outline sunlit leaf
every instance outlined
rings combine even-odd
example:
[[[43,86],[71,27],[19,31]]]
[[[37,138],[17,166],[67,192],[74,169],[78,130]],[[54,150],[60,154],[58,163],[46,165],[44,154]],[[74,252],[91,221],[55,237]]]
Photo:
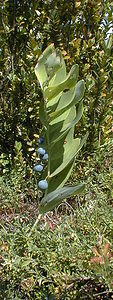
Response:
[[[59,189],[57,189],[53,192],[50,193],[42,199],[39,207],[39,212],[42,213],[46,213],[46,212],[51,210],[57,206],[65,199],[73,195],[77,195],[78,193],[82,193],[85,187],[85,185],[84,184],[80,184],[78,185],[69,187],[69,186]]]

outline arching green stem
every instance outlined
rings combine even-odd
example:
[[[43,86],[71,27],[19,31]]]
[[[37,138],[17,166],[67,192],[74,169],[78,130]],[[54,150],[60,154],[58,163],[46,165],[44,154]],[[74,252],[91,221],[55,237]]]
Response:
[[[33,232],[34,231],[36,226],[40,220],[40,219],[42,215],[40,213],[39,215],[35,222],[28,235],[29,238]]]

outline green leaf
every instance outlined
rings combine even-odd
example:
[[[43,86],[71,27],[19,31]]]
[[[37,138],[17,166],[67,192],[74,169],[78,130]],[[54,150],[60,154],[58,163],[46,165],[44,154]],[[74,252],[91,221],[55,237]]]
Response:
[[[63,187],[65,183],[66,183],[69,178],[70,177],[73,166],[75,160],[75,156],[72,161],[59,173],[55,176],[51,178],[50,177],[48,188],[48,193],[51,192],[57,188]],[[80,151],[81,147],[82,148],[86,141],[88,136],[88,133],[81,139],[78,151]],[[52,161],[51,162],[52,164]]]
[[[51,147],[55,146],[53,145],[55,144],[63,138],[64,138],[64,142],[65,140],[65,139],[70,129],[65,130],[64,132],[60,133],[56,139],[53,139],[52,143],[51,141]]]
[[[71,123],[69,123],[64,126],[63,125],[63,130],[67,130],[73,127],[78,123],[82,116],[83,112],[83,101],[81,101],[78,106],[76,116]]]
[[[50,87],[51,86],[57,85],[66,79],[66,67],[63,57],[62,60],[62,66],[61,67],[52,78],[49,83]]]
[[[57,124],[62,121],[66,120],[69,113],[69,110],[62,112],[62,114],[61,114],[56,118],[53,117],[51,122],[51,118],[49,123],[50,125]]]
[[[59,122],[54,121],[55,124],[49,126],[50,128],[50,135],[51,143],[54,144],[61,139],[62,139],[63,135],[65,137],[67,133],[68,133],[71,128],[75,128],[73,127],[78,123],[82,116],[83,112],[83,101],[81,101],[78,106],[77,108],[76,117],[74,118],[73,119],[74,111],[73,107],[71,110],[70,109],[70,117],[67,117],[65,121],[62,120],[62,121],[58,123]],[[73,112],[73,115],[71,115],[72,114]]]
[[[75,105],[83,98],[85,90],[85,85],[84,80],[80,80],[76,85],[75,90],[75,96],[74,103]]]
[[[49,87],[45,89],[44,94],[45,99],[48,99],[48,101],[52,99],[52,98],[57,96],[60,92],[66,90],[64,89],[69,89],[73,87],[76,83],[78,76],[78,74],[79,70],[78,65],[73,65],[66,79],[62,82],[57,85],[53,86],[49,86]]]
[[[56,139],[65,131],[67,131],[68,132],[70,128],[72,128],[71,126],[69,129],[69,125],[72,121],[76,115],[76,109],[72,107],[72,108],[67,111],[67,114],[65,114],[66,118],[64,117],[62,121],[60,118],[59,116],[55,121],[50,122],[52,123],[52,125],[50,124],[49,129],[49,133],[51,142],[52,142]],[[57,121],[60,120],[59,122]],[[74,133],[74,128],[73,131]]]
[[[86,141],[88,137],[88,131],[83,138],[82,138],[80,143],[79,150],[82,148]]]
[[[44,127],[45,126],[46,128],[47,124],[47,117],[45,111],[44,102],[45,101],[41,100],[39,108],[39,114],[40,120]]]
[[[49,179],[48,189],[47,193],[51,192],[57,189],[58,188],[60,188],[64,186],[64,185],[67,181],[71,174],[72,169],[73,167],[74,159],[69,163],[71,164],[69,164],[57,175]]]
[[[45,65],[46,71],[49,78],[51,78],[55,73],[56,71],[57,73],[58,69],[62,67],[62,64],[63,62],[61,53],[57,50],[58,51],[54,51],[51,55],[50,54],[46,60]]]
[[[39,207],[39,213],[45,213],[53,209],[57,206],[65,199],[73,195],[78,195],[76,194],[82,193],[85,187],[85,184],[80,184],[75,186],[69,187],[69,186],[58,189],[50,193],[42,199]]]
[[[107,44],[105,44],[107,49],[111,49],[113,42],[113,40],[112,33],[107,40],[106,43]]]
[[[52,177],[56,175],[62,171],[73,159],[78,151],[80,143],[80,139],[78,138],[74,139],[76,140],[73,139],[73,141],[71,145],[71,148],[69,143],[67,143],[66,152],[65,149],[65,144],[64,146],[64,150],[63,154],[61,151],[61,156],[59,157],[57,157],[56,161],[55,159],[56,167],[58,163],[59,165],[59,167],[53,172],[51,172],[53,173],[49,176]],[[53,161],[56,154],[57,156],[57,152],[55,152],[53,159]],[[51,162],[51,167],[53,170],[53,166]],[[60,160],[60,164],[59,162]]]
[[[54,52],[54,45],[52,44],[48,46],[42,54],[39,59],[37,64],[35,68],[35,73],[37,77],[39,82],[40,82],[41,88],[43,84],[47,79],[48,78],[45,66],[45,63],[49,55],[52,54],[53,50]]]
[[[59,93],[56,97],[52,98],[52,100],[48,102],[47,103],[46,108],[47,106],[47,113],[51,112],[55,110],[61,97],[62,93],[63,92]]]
[[[76,85],[75,91],[71,90],[66,93],[62,93],[64,94],[62,95],[58,105],[56,109],[56,111],[54,111],[54,112],[50,114],[50,122],[63,113],[69,109],[73,106],[77,104],[83,97],[85,88],[85,85],[83,80],[79,81]],[[58,110],[60,102],[62,102],[62,109]],[[68,98],[68,102],[67,104],[67,100]]]
[[[75,93],[75,90],[73,89],[70,90],[66,92],[63,92],[59,100],[58,104],[56,108],[56,110],[51,113],[50,114],[50,123],[56,118],[58,117],[70,108],[71,108],[72,105],[74,105],[74,102],[71,106],[71,104],[73,101]]]

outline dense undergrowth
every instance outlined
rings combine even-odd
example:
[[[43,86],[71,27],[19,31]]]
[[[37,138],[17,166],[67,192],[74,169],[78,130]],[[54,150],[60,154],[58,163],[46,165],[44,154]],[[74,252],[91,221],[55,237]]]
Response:
[[[0,299],[52,299],[113,299],[113,247],[112,243],[113,237],[113,208],[112,204],[113,192],[113,160],[112,156],[113,150],[113,144],[112,141],[100,147],[96,152],[89,156],[84,161],[82,154],[77,161],[69,183],[77,182],[82,179],[86,184],[85,194],[68,200],[61,205],[54,211],[41,217],[40,223],[29,238],[29,232],[38,214],[38,197],[34,175],[32,173],[28,179],[23,162],[20,166],[17,158],[18,171],[16,166],[10,173],[6,172],[1,181],[0,226],[0,294]]]

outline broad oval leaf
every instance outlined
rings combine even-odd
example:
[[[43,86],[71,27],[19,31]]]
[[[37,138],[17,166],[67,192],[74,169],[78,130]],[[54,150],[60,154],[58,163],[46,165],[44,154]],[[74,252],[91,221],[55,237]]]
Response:
[[[56,169],[50,176],[51,177],[52,177],[56,175],[62,171],[73,159],[78,151],[80,143],[80,139],[78,138],[74,140],[73,141],[71,146],[71,148],[69,143],[68,146],[67,151],[64,151],[63,156],[62,156],[59,158],[57,158],[61,160],[60,166],[57,168]],[[56,164],[57,166],[57,162],[56,160]],[[62,161],[61,159],[62,157]]]
[[[39,59],[37,64],[35,68],[35,73],[42,88],[43,83],[46,82],[47,78],[48,78],[47,73],[45,68],[45,64],[46,60],[49,56],[54,50],[54,44],[52,44],[48,46],[42,54]]]
[[[47,193],[49,193],[57,189],[58,188],[60,188],[64,186],[64,185],[67,181],[71,174],[72,168],[73,168],[74,158],[59,174],[49,179],[48,185],[48,189]]]
[[[44,95],[45,99],[48,99],[49,102],[52,98],[57,96],[60,92],[66,90],[64,89],[69,89],[75,86],[76,83],[78,78],[78,74],[79,70],[78,65],[73,65],[70,71],[70,72],[65,80],[65,81],[62,82],[57,85],[53,86],[49,86],[48,88],[45,88]]]
[[[50,193],[42,199],[39,207],[39,213],[45,213],[53,209],[57,206],[65,199],[73,195],[77,195],[78,193],[82,193],[85,187],[85,184],[77,184],[79,185],[69,187],[69,186],[58,189],[57,189],[54,191]]]
[[[58,106],[57,106],[55,111],[50,114],[50,122],[56,118],[69,109],[73,106],[77,104],[83,97],[85,88],[84,80],[79,81],[76,85],[76,86],[75,90],[72,89],[67,92],[68,93],[63,93],[60,100],[59,99],[59,103]],[[60,106],[60,110],[59,108]]]

